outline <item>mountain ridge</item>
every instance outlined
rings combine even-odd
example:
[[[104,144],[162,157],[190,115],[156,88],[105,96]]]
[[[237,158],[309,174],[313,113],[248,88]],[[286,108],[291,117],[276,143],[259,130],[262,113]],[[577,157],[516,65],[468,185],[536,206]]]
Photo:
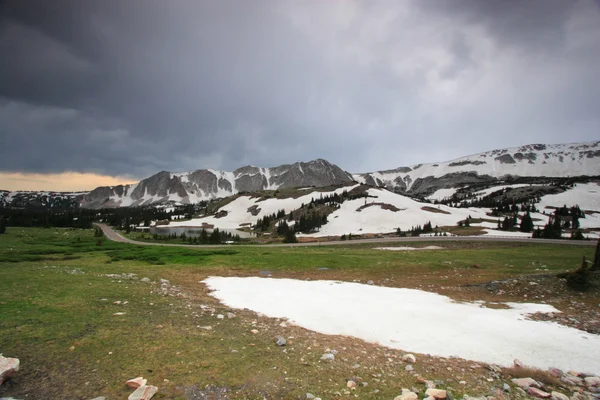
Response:
[[[66,201],[78,202],[82,208],[101,208],[148,205],[166,203],[192,204],[200,201],[231,196],[240,193],[300,187],[322,187],[357,182],[376,187],[383,187],[396,193],[424,198],[438,190],[476,184],[495,183],[511,177],[529,178],[544,177],[557,178],[591,176],[600,176],[600,141],[589,142],[558,144],[531,144],[477,153],[447,161],[421,164],[365,173],[350,173],[322,158],[306,162],[298,162],[271,167],[243,166],[231,171],[212,169],[201,169],[185,172],[161,171],[134,184],[98,187],[86,193],[26,192],[16,192],[0,191],[0,204],[14,203],[15,199],[24,204],[23,198],[34,198],[37,193],[47,197],[60,196]],[[37,199],[37,205],[45,202]]]

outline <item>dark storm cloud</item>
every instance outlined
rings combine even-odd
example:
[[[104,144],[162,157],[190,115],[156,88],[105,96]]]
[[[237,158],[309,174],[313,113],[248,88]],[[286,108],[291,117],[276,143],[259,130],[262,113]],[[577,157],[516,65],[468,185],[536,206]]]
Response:
[[[50,172],[73,171],[144,177],[161,169],[182,170],[208,167],[232,169],[248,163],[265,166],[324,157],[351,171],[389,168],[412,163],[447,159],[473,152],[531,142],[560,142],[597,139],[600,128],[597,106],[600,102],[600,87],[594,70],[600,61],[600,11],[594,2],[492,2],[468,1],[428,2],[310,2],[86,1],[19,1],[3,2],[0,19],[0,171]]]

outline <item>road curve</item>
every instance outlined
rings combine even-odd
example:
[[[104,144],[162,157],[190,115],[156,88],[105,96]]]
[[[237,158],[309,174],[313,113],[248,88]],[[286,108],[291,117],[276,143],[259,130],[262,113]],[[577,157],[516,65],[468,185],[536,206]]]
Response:
[[[453,236],[449,237],[440,236],[436,237],[397,237],[389,238],[357,239],[342,241],[331,241],[300,243],[255,244],[247,244],[242,246],[263,247],[294,247],[332,245],[370,244],[399,242],[403,243],[422,242],[452,241],[471,242],[498,242],[521,243],[551,244],[562,245],[589,246],[595,246],[597,241],[589,240],[570,240],[548,239],[538,239],[511,237],[462,236]],[[200,248],[223,248],[233,246],[228,244],[216,245],[193,245],[166,243],[144,242],[129,239],[119,234],[106,224],[98,223],[93,223],[102,230],[108,239],[117,242],[128,243],[137,245],[175,247]]]

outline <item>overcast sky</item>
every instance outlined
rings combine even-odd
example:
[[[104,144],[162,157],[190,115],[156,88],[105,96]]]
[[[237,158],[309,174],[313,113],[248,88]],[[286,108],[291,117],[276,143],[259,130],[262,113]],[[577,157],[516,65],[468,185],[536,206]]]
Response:
[[[547,0],[515,1],[450,0],[378,1],[289,1],[37,0],[0,0],[0,189],[33,176],[55,177],[67,171],[118,180],[143,178],[161,170],[181,171],[203,168],[233,169],[248,164],[267,166],[324,158],[351,172],[365,172],[425,162],[442,161],[482,151],[525,144],[600,140],[600,3],[596,1]]]

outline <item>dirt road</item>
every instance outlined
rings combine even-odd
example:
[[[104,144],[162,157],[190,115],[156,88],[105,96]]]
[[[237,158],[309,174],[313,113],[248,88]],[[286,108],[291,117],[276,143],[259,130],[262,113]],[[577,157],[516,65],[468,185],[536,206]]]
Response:
[[[537,239],[514,237],[459,236],[439,237],[400,237],[388,238],[360,239],[341,241],[329,241],[302,243],[253,244],[243,245],[247,246],[272,247],[299,247],[306,246],[339,245],[367,244],[388,243],[438,242],[451,241],[474,242],[495,242],[528,243],[566,245],[591,246],[595,246],[597,241],[591,240],[569,240],[547,239]],[[93,224],[100,227],[108,239],[114,241],[139,245],[154,246],[165,246],[199,248],[210,248],[229,247],[232,245],[193,245],[166,243],[143,242],[131,240],[121,235],[105,224],[99,223]]]

